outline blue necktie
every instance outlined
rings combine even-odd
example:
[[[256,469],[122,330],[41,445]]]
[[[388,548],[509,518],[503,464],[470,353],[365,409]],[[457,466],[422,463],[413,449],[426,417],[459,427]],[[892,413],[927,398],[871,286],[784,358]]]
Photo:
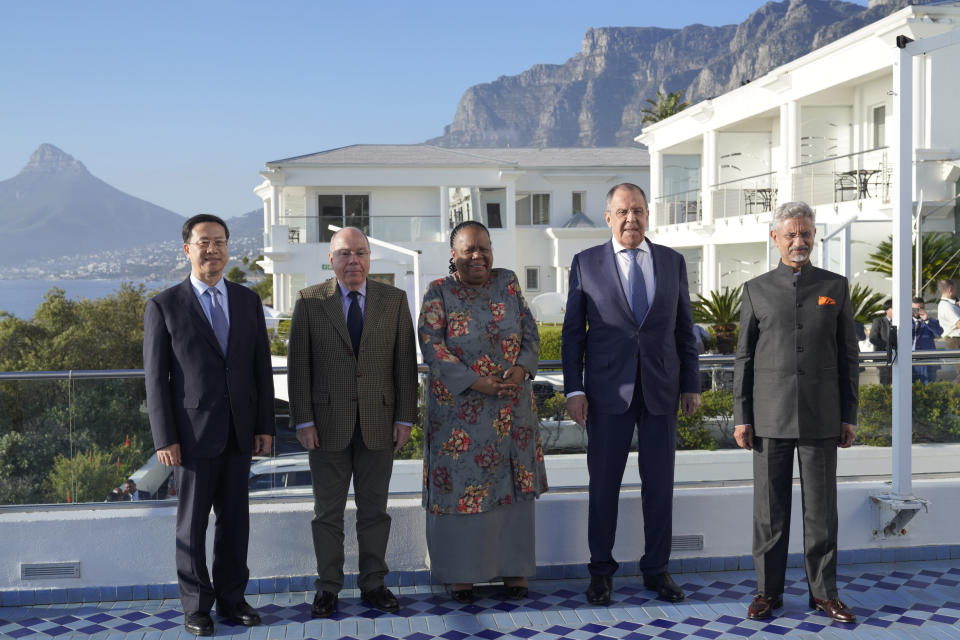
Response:
[[[638,324],[642,324],[649,307],[645,282],[642,271],[637,260],[640,249],[635,248],[626,250],[630,256],[630,267],[628,276],[631,293],[631,306],[636,320]]]
[[[211,313],[212,325],[215,335],[224,355],[226,357],[229,331],[226,315],[219,299],[220,292],[215,287],[211,287],[205,292],[211,300]]]
[[[359,302],[359,291],[349,291],[348,296],[351,300],[348,310],[347,317],[347,326],[350,336],[355,356],[358,356],[363,326],[363,320]]]

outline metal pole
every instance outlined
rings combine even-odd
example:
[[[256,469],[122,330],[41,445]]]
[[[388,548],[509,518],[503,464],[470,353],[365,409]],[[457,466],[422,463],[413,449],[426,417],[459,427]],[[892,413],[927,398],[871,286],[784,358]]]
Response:
[[[913,211],[912,191],[913,179],[912,145],[913,79],[913,56],[906,48],[897,48],[893,69],[894,83],[893,108],[897,125],[894,130],[896,138],[896,168],[898,175],[894,183],[893,272],[893,324],[898,327],[897,346],[898,357],[893,365],[892,388],[892,495],[903,497],[911,496],[912,387],[911,376],[912,338],[911,295],[911,257]]]

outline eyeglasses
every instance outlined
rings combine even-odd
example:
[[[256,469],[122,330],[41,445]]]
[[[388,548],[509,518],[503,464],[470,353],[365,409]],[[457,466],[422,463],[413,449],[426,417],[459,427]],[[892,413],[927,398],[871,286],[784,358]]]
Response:
[[[631,215],[636,218],[642,218],[646,213],[646,209],[632,209],[628,210],[624,209],[619,209],[614,212],[615,216],[621,220],[626,218]]]
[[[225,240],[221,239],[213,240],[203,239],[196,242],[188,243],[196,246],[201,249],[206,250],[212,245],[218,250],[226,248],[229,243]]]
[[[371,252],[367,249],[363,249],[352,251],[346,249],[342,249],[333,252],[334,257],[344,259],[348,259],[351,255],[355,256],[359,259],[363,259],[369,257]]]

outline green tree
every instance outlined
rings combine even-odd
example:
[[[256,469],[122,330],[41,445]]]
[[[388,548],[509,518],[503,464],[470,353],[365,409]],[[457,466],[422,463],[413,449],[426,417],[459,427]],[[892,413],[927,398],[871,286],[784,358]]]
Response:
[[[273,280],[272,276],[268,276],[256,283],[248,284],[248,288],[255,292],[260,298],[263,304],[272,304],[273,286]]]
[[[240,267],[235,265],[230,269],[226,275],[227,280],[235,283],[242,284],[247,283],[246,273]]]
[[[885,298],[884,294],[879,292],[875,292],[868,286],[856,283],[850,293],[855,322],[863,324],[869,324],[877,317],[883,314],[882,304]]]
[[[922,284],[924,291],[914,293],[921,297],[924,292],[935,293],[937,280],[960,278],[960,239],[954,233],[938,232],[930,232],[923,235],[922,261]],[[881,242],[865,261],[867,270],[891,277],[893,257],[892,235],[886,240]],[[911,253],[911,265],[915,265],[916,245],[914,244]]]
[[[673,92],[665,93],[658,91],[653,99],[648,98],[644,101],[651,106],[641,109],[643,116],[641,124],[658,122],[678,113],[691,105],[689,102],[684,100],[685,89]]]
[[[145,396],[142,380],[103,379],[78,381],[40,380],[0,383],[0,504],[38,503],[51,494],[50,476],[58,456],[69,460],[74,452],[107,452],[126,437],[148,432],[146,417],[141,409]],[[92,369],[142,369],[143,313],[148,297],[145,287],[125,284],[114,295],[96,300],[69,300],[61,289],[51,288],[30,320],[22,320],[8,314],[0,314],[0,371],[38,371]],[[150,447],[138,438],[133,438],[140,453],[148,453]]]

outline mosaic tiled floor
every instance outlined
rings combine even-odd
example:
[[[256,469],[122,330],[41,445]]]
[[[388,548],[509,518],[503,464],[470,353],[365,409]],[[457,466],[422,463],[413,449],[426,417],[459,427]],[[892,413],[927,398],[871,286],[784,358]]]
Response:
[[[585,602],[586,580],[547,580],[531,582],[530,599],[520,602],[504,601],[497,586],[479,587],[480,600],[470,606],[455,605],[439,587],[403,587],[394,590],[400,595],[401,609],[398,614],[385,614],[361,605],[356,590],[342,592],[338,614],[327,620],[310,620],[311,592],[248,596],[249,601],[260,610],[264,624],[252,629],[236,626],[215,616],[217,637],[242,637],[256,640],[295,639],[464,640],[472,637],[487,640],[582,640],[663,638],[667,640],[805,638],[898,638],[921,640],[960,638],[960,565],[955,560],[841,566],[840,585],[841,597],[860,618],[857,625],[840,624],[807,609],[807,586],[801,570],[789,569],[784,608],[770,621],[745,620],[745,608],[756,586],[752,572],[685,573],[674,576],[687,592],[687,600],[676,605],[657,600],[635,577],[615,578],[613,603],[608,607],[594,607]],[[0,608],[0,638],[78,638],[117,640],[189,639],[194,636],[184,633],[178,600],[144,600],[85,604],[67,604]]]

